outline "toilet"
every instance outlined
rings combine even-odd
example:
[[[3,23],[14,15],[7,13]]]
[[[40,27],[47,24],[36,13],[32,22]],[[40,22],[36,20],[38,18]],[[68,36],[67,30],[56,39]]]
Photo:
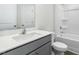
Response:
[[[52,45],[52,46],[54,50],[54,54],[57,55],[64,55],[64,52],[67,51],[68,47],[65,43],[59,42],[54,42]]]

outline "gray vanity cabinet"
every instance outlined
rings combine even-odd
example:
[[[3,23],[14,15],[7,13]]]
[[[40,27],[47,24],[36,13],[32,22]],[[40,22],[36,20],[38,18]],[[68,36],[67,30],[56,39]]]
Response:
[[[39,55],[37,54],[42,55],[47,55],[51,54],[51,49],[50,51],[51,43],[51,35],[47,35],[47,36],[41,38],[31,42],[30,41],[27,45],[27,43],[22,46],[18,47],[16,47],[16,48],[2,54],[5,55]]]
[[[50,45],[51,43],[50,42],[46,44],[38,49],[31,53],[29,54],[32,55],[50,55],[51,53],[51,46]]]

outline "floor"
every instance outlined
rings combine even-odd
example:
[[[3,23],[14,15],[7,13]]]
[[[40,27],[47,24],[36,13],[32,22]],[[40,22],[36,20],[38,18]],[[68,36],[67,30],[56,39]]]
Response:
[[[69,51],[64,52],[65,55],[78,55],[74,53]],[[53,47],[52,46],[52,51],[55,51]],[[52,52],[52,55],[54,55],[54,52]]]
[[[78,55],[69,51],[67,51],[63,54],[66,55]],[[55,55],[53,51],[52,54],[53,55]]]
[[[78,55],[69,51],[67,51],[66,50],[65,55]]]

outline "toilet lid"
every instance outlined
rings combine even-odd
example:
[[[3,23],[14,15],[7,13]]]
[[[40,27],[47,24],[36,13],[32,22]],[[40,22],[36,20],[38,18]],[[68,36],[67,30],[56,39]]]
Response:
[[[53,42],[53,47],[58,50],[65,51],[67,49],[67,45],[61,42],[55,42],[54,44]]]

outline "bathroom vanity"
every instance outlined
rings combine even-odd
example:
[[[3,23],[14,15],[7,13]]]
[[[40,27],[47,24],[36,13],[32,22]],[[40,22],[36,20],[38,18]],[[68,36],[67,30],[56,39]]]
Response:
[[[15,35],[14,34],[10,36],[6,36],[5,37],[3,36],[3,37],[0,37],[0,53],[1,55],[50,55],[51,54],[51,38],[52,37],[50,32],[47,32],[47,31],[42,31],[42,30],[34,30],[34,31],[30,31],[28,33],[32,33],[33,36],[30,36],[28,35],[28,38],[26,34],[25,38],[23,38],[24,36],[22,37],[23,39],[19,39],[21,36],[19,37],[16,33]],[[39,34],[36,34],[36,33],[39,33]],[[34,35],[33,33],[35,33]],[[15,39],[14,37],[16,37]],[[26,39],[25,39],[26,38]],[[6,41],[5,41],[6,40]]]

